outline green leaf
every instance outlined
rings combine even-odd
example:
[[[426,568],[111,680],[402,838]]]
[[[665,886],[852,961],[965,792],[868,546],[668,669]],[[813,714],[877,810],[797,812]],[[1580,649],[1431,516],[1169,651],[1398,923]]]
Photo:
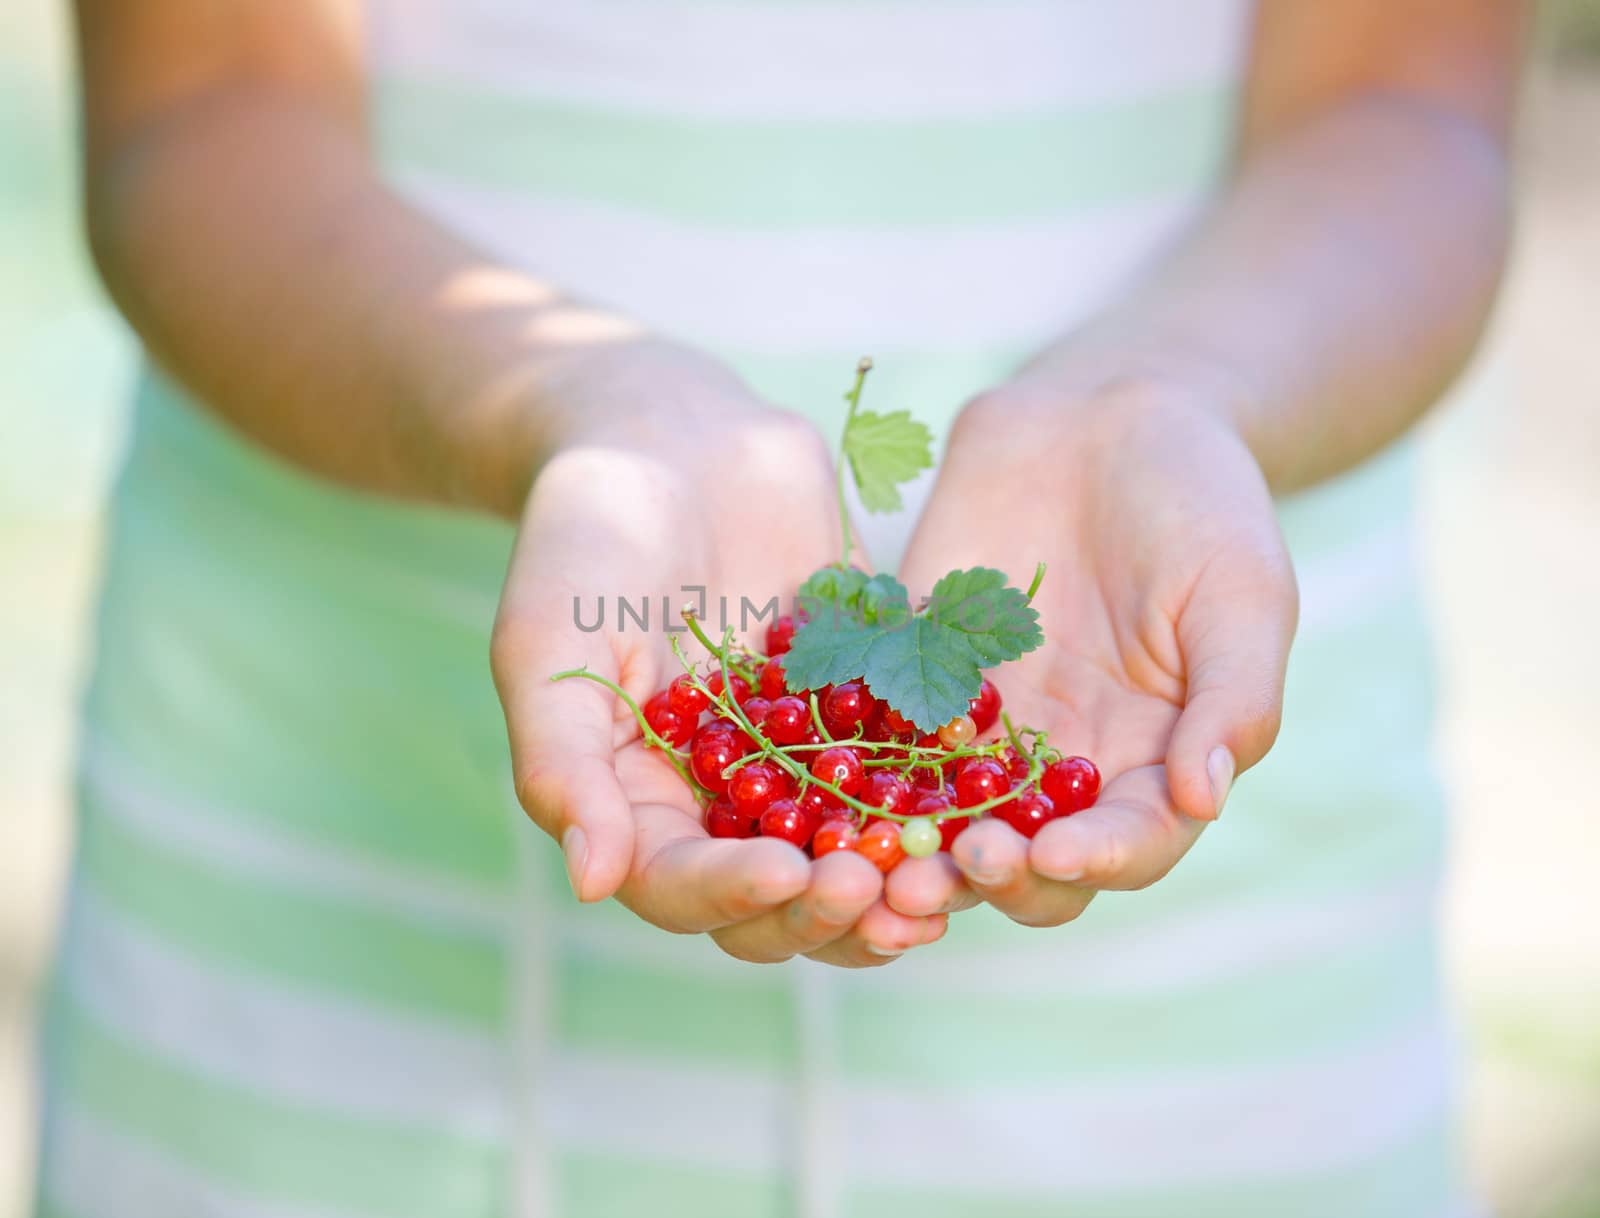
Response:
[[[885,414],[863,411],[855,414],[846,426],[841,446],[849,465],[863,506],[871,512],[882,513],[899,510],[903,503],[898,487],[932,466],[932,436],[928,428],[904,410]]]
[[[926,606],[913,615],[907,612],[908,598],[904,586],[889,576],[875,575],[861,585],[855,605],[834,605],[835,612],[815,617],[798,630],[783,663],[789,688],[795,692],[862,678],[874,694],[925,731],[934,730],[963,712],[981,687],[982,669],[1019,656],[1043,643],[1036,615],[1022,592],[1008,586],[1004,574],[987,568],[947,573],[935,586]]]
[[[1038,613],[1030,605],[1024,592],[1009,586],[1004,572],[980,567],[948,573],[935,584],[924,612],[949,627],[967,635],[984,668],[1015,659],[1041,645],[1044,636],[1038,622]]]

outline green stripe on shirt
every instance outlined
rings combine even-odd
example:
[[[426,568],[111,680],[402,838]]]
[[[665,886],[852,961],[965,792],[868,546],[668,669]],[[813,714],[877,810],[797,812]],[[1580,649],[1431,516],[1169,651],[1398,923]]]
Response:
[[[1076,209],[1202,187],[1220,176],[1232,151],[1235,89],[1232,85],[1196,86],[1095,107],[984,120],[892,121],[730,121],[589,108],[411,76],[388,75],[378,80],[378,137],[384,162],[390,169],[530,195],[586,200],[701,224],[757,229],[839,226],[898,229],[1051,216]]]

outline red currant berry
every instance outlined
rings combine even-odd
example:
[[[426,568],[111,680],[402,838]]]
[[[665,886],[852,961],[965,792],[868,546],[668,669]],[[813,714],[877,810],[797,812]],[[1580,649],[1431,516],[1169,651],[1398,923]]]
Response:
[[[854,846],[855,850],[869,860],[882,872],[888,873],[903,860],[905,853],[901,843],[901,826],[895,822],[884,820],[873,820],[862,829]]]
[[[787,693],[786,679],[782,659],[775,657],[765,663],[759,672],[759,690],[761,695],[771,701],[775,701]]]
[[[965,715],[959,715],[940,728],[937,733],[938,740],[947,748],[954,749],[970,742],[977,735],[977,729],[972,719]]]
[[[718,724],[712,723],[701,729],[694,737],[690,755],[690,770],[695,780],[708,790],[720,794],[727,790],[728,780],[723,777],[723,770],[750,751],[744,734],[724,729]]]
[[[1008,775],[1013,781],[1020,781],[1026,779],[1030,771],[1029,761],[1024,757],[1013,747],[1008,746],[996,758],[1005,769]]]
[[[854,795],[860,788],[865,780],[865,771],[860,757],[855,750],[845,747],[833,747],[821,751],[812,762],[810,773],[819,780],[830,783],[847,795]]]
[[[693,737],[695,730],[695,717],[682,714],[671,707],[667,691],[661,691],[650,698],[643,707],[644,718],[650,728],[675,748],[682,748]]]
[[[669,685],[667,690],[669,706],[680,714],[695,718],[709,705],[708,695],[696,685],[695,678],[685,672],[674,678]]]
[[[769,713],[771,704],[768,699],[757,695],[753,695],[744,701],[743,708],[746,716],[752,724],[759,727]]]
[[[847,817],[835,815],[823,820],[810,841],[814,858],[836,851],[853,849],[859,837],[859,831],[854,821]]]
[[[733,699],[736,703],[743,704],[751,694],[749,682],[734,672],[731,676],[730,687]],[[723,675],[720,668],[709,676],[705,683],[712,695],[721,696],[723,689]]]
[[[965,808],[971,807],[1006,793],[1011,787],[1009,776],[999,762],[984,758],[969,761],[961,767],[954,781],[955,800],[958,806]]]
[[[824,737],[816,730],[815,725],[807,728],[805,735],[801,738],[801,743],[808,745],[817,745],[825,743]],[[809,708],[807,714],[809,723]]]
[[[913,744],[919,748],[929,749],[946,747],[937,733],[926,733],[916,737]]]
[[[790,649],[794,635],[800,626],[808,619],[803,610],[796,615],[783,615],[777,618],[768,629],[766,639],[766,651],[769,656],[774,657],[781,655]]]
[[[728,782],[727,793],[735,809],[743,815],[754,817],[761,815],[771,803],[786,796],[787,788],[782,772],[775,766],[765,762],[753,762],[736,769]]]
[[[981,734],[989,730],[998,721],[1002,702],[999,690],[990,679],[984,678],[981,684],[979,694],[970,700],[968,716],[974,723],[977,733]]]
[[[705,823],[709,836],[717,838],[746,838],[755,836],[758,825],[756,818],[747,816],[737,811],[726,796],[718,796],[707,810]]]
[[[992,810],[992,815],[1006,823],[1025,837],[1032,839],[1042,826],[1058,816],[1054,803],[1049,796],[1030,788],[1023,788],[1017,798],[1000,805]]]
[[[878,717],[888,738],[907,740],[919,735],[914,724],[881,700],[878,704]]]
[[[914,797],[912,786],[902,777],[886,769],[875,768],[866,778],[857,796],[862,801],[881,811],[902,815],[907,813]]]
[[[772,701],[761,724],[763,734],[775,744],[789,745],[801,742],[810,728],[810,715],[808,706],[797,697],[785,695]]]
[[[946,787],[945,777],[941,766],[933,765],[919,765],[912,772],[912,783],[917,792],[936,792],[943,791]]]
[[[959,817],[950,817],[938,822],[941,838],[940,850],[947,852],[951,851],[956,840],[971,824],[971,818],[964,816]]]
[[[827,819],[839,816],[843,811],[844,807],[838,799],[829,792],[817,786],[809,786],[794,799],[800,806],[813,812],[821,819]]]
[[[762,836],[785,840],[802,849],[809,845],[821,822],[816,813],[799,805],[793,799],[779,798],[765,808],[760,817],[760,830]]]
[[[875,701],[859,682],[846,682],[833,687],[819,704],[824,724],[832,735],[839,738],[853,737],[871,715]]]
[[[1041,789],[1054,803],[1061,815],[1069,815],[1092,806],[1100,790],[1101,780],[1099,772],[1092,762],[1082,757],[1070,757],[1045,767],[1040,782]]]

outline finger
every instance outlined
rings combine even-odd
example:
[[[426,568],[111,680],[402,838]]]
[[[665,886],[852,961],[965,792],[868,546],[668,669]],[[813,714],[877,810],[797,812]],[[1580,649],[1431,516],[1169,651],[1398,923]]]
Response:
[[[1093,898],[1093,890],[1036,873],[1029,865],[1029,841],[1002,821],[986,818],[964,831],[954,844],[952,856],[974,892],[1018,924],[1034,927],[1056,926],[1077,918]]]
[[[862,856],[849,852],[834,852],[817,861],[810,869],[810,883],[804,892],[780,908],[713,932],[713,938],[723,950],[741,960],[762,963],[776,962],[819,949],[844,936],[881,895],[883,885],[881,873]]]
[[[516,795],[531,818],[562,845],[572,888],[581,901],[596,901],[614,894],[628,874],[634,849],[634,817],[615,770],[614,693],[581,677],[552,682],[551,674],[587,661],[604,675],[611,660],[608,649],[599,656],[561,651],[569,636],[541,627],[512,611],[503,611],[493,641],[493,671],[506,719]]]
[[[622,903],[645,920],[661,928],[681,933],[704,933],[767,914],[807,891],[811,869],[802,851],[777,839],[712,839],[697,831],[683,832],[677,824],[689,822],[678,809],[645,803],[636,807],[640,832],[641,863],[617,896]]]
[[[925,916],[968,909],[982,902],[981,898],[968,886],[962,873],[948,853],[940,852],[930,857],[905,859],[887,875],[885,885],[885,900],[892,909],[908,916]]]
[[[1177,624],[1186,675],[1186,703],[1169,742],[1166,765],[1173,803],[1187,815],[1213,820],[1220,812],[1235,776],[1259,761],[1273,744],[1280,724],[1287,661],[1297,618],[1297,595],[1292,571],[1285,555],[1277,562],[1251,557],[1228,567],[1212,567],[1194,591]]]
[[[1206,823],[1181,813],[1171,803],[1163,766],[1147,766],[1118,776],[1090,809],[1047,823],[1033,839],[1028,852],[1032,870],[1043,878],[1093,889],[1126,890],[1143,888],[1166,875],[1197,840]]]
[[[937,941],[947,930],[948,918],[944,915],[916,918],[909,918],[894,911],[880,899],[866,911],[848,933],[822,948],[807,954],[809,959],[839,967],[854,968],[881,967],[914,948]]]

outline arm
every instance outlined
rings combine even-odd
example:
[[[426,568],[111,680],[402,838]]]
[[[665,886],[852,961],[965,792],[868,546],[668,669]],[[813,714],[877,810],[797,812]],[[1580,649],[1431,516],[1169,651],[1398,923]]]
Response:
[[[356,488],[496,513],[520,525],[494,632],[491,661],[508,725],[516,790],[531,817],[562,844],[575,892],[590,901],[614,894],[648,921],[681,932],[708,932],[732,955],[765,961],[804,952],[837,965],[878,964],[943,928],[940,920],[903,918],[881,902],[881,877],[859,856],[812,867],[784,842],[710,841],[687,790],[658,756],[643,751],[631,718],[612,695],[586,682],[549,682],[554,671],[584,666],[642,697],[675,670],[662,632],[577,629],[573,597],[677,594],[685,584],[707,586],[709,597],[785,594],[832,553],[838,529],[827,449],[810,426],[765,404],[710,358],[641,333],[629,320],[579,305],[515,267],[498,264],[389,192],[372,168],[365,142],[359,0],[78,0],[85,98],[88,211],[92,248],[111,292],[154,356],[238,429],[298,465]]]
[[[244,433],[296,463],[350,485],[414,498],[484,509],[515,518],[535,468],[555,445],[560,403],[548,390],[554,367],[585,348],[560,336],[615,340],[633,335],[626,321],[581,310],[550,287],[487,258],[414,210],[380,183],[367,156],[358,0],[281,4],[258,0],[219,7],[196,0],[78,0],[86,144],[87,211],[92,249],[112,296],[157,359]]]
[[[1067,337],[1025,374],[1090,390],[1109,379],[1175,377],[1207,385],[1214,406],[1239,430],[1275,492],[1297,490],[1350,468],[1404,433],[1439,396],[1469,357],[1492,303],[1509,239],[1508,143],[1526,4],[1505,0],[1351,0],[1334,5],[1265,0],[1259,11],[1244,104],[1239,170],[1220,202],[1180,250],[1083,332]]]
[[[1312,485],[1360,462],[1410,427],[1464,363],[1486,317],[1504,256],[1508,224],[1507,134],[1525,5],[1505,0],[1342,0],[1337,4],[1261,0],[1236,176],[1186,242],[1089,325],[1052,345],[1014,379],[973,401],[958,420],[938,483],[908,556],[908,583],[985,558],[1015,573],[1046,557],[1053,567],[1037,602],[1050,643],[1007,671],[1007,694],[1022,720],[1050,727],[1055,740],[1095,757],[1111,778],[1095,808],[1045,826],[1030,844],[1001,824],[978,824],[956,843],[955,858],[973,889],[1020,921],[1041,926],[1074,918],[1098,888],[1139,888],[1165,875],[1222,808],[1236,775],[1262,758],[1277,736],[1298,591],[1270,496]],[[965,506],[978,501],[1011,522],[1003,534],[975,526]]]

